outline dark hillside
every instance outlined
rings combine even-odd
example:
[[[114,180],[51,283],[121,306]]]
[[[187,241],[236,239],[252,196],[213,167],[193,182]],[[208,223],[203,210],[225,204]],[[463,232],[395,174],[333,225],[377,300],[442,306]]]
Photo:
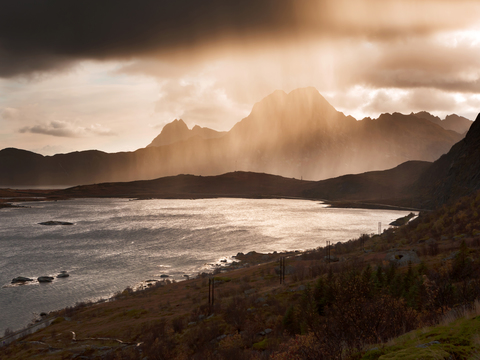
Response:
[[[390,170],[366,172],[362,174],[342,176],[317,182],[313,187],[305,192],[306,197],[318,198],[335,201],[359,201],[372,202],[410,206],[411,200],[411,195],[407,192],[405,192],[405,188],[411,185],[430,167],[432,163],[423,161],[408,161]]]
[[[463,196],[471,194],[480,188],[480,114],[470,128],[465,138],[453,146],[449,152],[441,157],[431,165],[430,169],[422,174],[413,187],[413,191],[418,194],[419,202],[424,206],[430,208],[446,203],[454,201]]]
[[[153,180],[118,183],[108,183],[80,186],[54,192],[55,196],[68,197],[129,197],[146,198],[150,197],[159,198],[198,198],[221,197],[301,197],[305,189],[311,187],[313,182],[291,179],[273,175],[243,172],[234,172],[216,176],[207,176],[181,175],[161,178]]]

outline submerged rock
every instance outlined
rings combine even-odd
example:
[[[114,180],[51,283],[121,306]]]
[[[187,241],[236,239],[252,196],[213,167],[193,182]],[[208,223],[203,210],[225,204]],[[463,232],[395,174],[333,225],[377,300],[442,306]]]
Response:
[[[73,225],[73,223],[61,221],[49,221],[45,222],[38,223],[41,225],[49,225],[47,226],[56,225]]]
[[[61,271],[60,274],[59,274],[55,277],[60,278],[64,278],[69,277],[69,273],[68,275],[67,271]]]

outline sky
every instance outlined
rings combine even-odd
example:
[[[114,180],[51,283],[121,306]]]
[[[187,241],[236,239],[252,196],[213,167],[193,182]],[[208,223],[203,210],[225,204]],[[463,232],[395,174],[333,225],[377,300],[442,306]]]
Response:
[[[0,148],[17,147],[46,155],[91,149],[109,152],[130,151],[146,146],[158,135],[165,124],[181,117],[190,128],[195,125],[225,131],[249,114],[254,104],[277,89],[288,92],[301,87],[313,86],[338,110],[359,119],[368,116],[376,119],[381,113],[428,111],[442,118],[451,112],[474,120],[480,109],[480,0],[127,0],[88,0],[76,1],[54,0],[0,0]]]

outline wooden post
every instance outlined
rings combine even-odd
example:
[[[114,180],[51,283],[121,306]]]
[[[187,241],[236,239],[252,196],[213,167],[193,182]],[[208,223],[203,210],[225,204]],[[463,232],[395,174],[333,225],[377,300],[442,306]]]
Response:
[[[278,260],[278,266],[279,270],[278,274],[280,279],[280,284],[281,284],[283,280],[282,276],[283,272],[283,266],[282,259],[284,258],[280,257]]]
[[[209,282],[208,287],[209,285],[208,292],[208,304],[210,307],[211,301],[211,278],[209,278]]]

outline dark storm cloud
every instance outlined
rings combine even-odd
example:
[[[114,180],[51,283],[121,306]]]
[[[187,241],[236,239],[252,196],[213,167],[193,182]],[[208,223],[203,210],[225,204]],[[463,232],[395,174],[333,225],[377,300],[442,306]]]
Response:
[[[247,33],[262,32],[269,28],[288,27],[291,17],[293,1],[261,0],[204,0],[200,1],[186,0],[145,0],[141,1],[121,0],[110,1],[94,0],[69,1],[61,0],[26,0],[16,1],[8,0],[2,2],[0,14],[0,75],[7,76],[66,65],[79,58],[127,58],[143,53],[166,49],[171,49],[201,45],[216,40],[228,33]]]
[[[320,36],[365,36],[383,39],[404,35],[426,34],[445,27],[449,28],[471,21],[476,13],[467,9],[462,12],[464,16],[458,17],[451,7],[457,9],[466,4],[476,4],[470,1],[424,0],[362,0],[146,0],[117,0],[113,1],[89,0],[0,0],[0,76],[6,77],[64,68],[81,59],[129,59],[144,55],[159,56],[173,51],[201,49],[235,43],[255,43],[293,41],[300,38]],[[438,14],[427,9],[440,9]]]

